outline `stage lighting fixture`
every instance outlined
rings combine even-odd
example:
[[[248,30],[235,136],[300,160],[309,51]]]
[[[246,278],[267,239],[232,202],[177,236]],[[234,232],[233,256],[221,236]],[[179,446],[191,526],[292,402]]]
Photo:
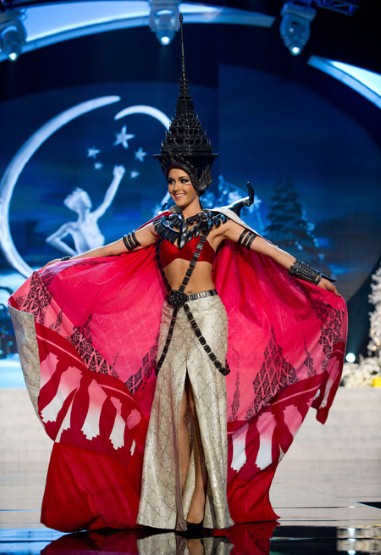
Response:
[[[179,28],[179,8],[180,0],[150,0],[150,8],[149,25],[151,29],[155,34],[161,44],[166,45],[170,44]]]
[[[295,4],[292,2],[286,2],[283,7],[281,12],[282,18],[280,26],[280,33],[285,45],[289,50],[292,55],[299,55],[302,51],[310,36],[310,24],[317,12],[312,8]]]
[[[11,61],[16,61],[22,51],[26,38],[26,31],[22,21],[25,16],[23,10],[8,10],[0,15],[0,52],[1,58],[6,58]]]

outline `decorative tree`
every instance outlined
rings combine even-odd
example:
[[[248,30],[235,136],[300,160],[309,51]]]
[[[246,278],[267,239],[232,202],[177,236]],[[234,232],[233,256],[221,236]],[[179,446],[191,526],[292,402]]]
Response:
[[[368,351],[370,356],[376,356],[381,364],[381,264],[377,271],[372,276],[373,283],[371,285],[372,292],[369,296],[369,301],[375,306],[374,310],[370,314],[370,341],[368,345]]]
[[[291,180],[284,178],[280,178],[276,183],[271,201],[268,217],[269,224],[265,229],[265,235],[275,244],[307,263],[324,271],[330,271],[323,267],[324,261],[324,255],[319,249],[319,244],[313,232],[315,225],[307,219],[305,210],[300,202],[298,194]]]
[[[345,363],[342,379],[342,384],[348,387],[360,387],[371,386],[374,378],[381,376],[381,265],[372,276],[373,283],[371,285],[372,292],[369,296],[369,301],[373,304],[375,308],[370,314],[370,341],[368,345],[368,352],[369,356],[364,358],[360,357],[360,363]]]

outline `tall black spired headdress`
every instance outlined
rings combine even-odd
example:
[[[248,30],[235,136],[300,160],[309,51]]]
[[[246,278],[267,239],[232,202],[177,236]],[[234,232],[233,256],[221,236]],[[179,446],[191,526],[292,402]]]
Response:
[[[195,111],[193,101],[189,93],[185,67],[183,31],[183,16],[180,14],[180,22],[182,57],[182,71],[180,81],[180,89],[176,109],[176,114],[172,121],[161,147],[161,153],[153,156],[160,161],[164,175],[167,176],[171,168],[180,168],[190,175],[193,186],[201,195],[212,181],[211,174],[211,166],[218,155],[212,151],[211,145]]]

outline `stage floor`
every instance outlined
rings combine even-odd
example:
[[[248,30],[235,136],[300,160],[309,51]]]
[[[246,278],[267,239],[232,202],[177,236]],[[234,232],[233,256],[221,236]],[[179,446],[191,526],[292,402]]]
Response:
[[[152,530],[65,534],[44,528],[39,522],[39,507],[43,491],[46,467],[45,463],[5,462],[1,463],[0,540],[0,554],[40,554],[59,553],[92,554],[96,553],[179,554],[201,555],[216,554],[301,554],[305,555],[339,553],[354,555],[360,553],[381,554],[381,477],[379,461],[354,460],[350,461],[295,461],[286,457],[279,467],[272,489],[272,502],[275,510],[281,517],[278,523],[260,523],[236,526],[216,537],[207,536],[201,540],[196,539],[188,540],[173,533],[160,533],[152,534]]]
[[[0,389],[0,529],[0,554],[71,554],[82,555],[98,553],[125,554],[253,555],[300,554],[306,555],[340,553],[348,555],[367,554],[381,554],[381,411],[381,390],[371,389],[354,390],[340,387],[326,426],[321,426],[315,420],[314,411],[310,411],[290,450],[278,467],[271,491],[271,499],[274,509],[281,516],[278,523],[262,523],[235,526],[216,537],[207,537],[202,540],[187,540],[172,533],[153,533],[147,530],[67,534],[44,528],[39,522],[39,512],[44,486],[46,471],[52,444],[37,419],[24,386],[18,388],[13,379],[12,383],[3,383]]]

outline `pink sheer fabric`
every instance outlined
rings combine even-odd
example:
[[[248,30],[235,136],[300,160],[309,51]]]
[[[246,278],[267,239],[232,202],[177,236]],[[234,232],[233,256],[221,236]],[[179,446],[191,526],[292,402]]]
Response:
[[[145,437],[155,385],[155,363],[161,311],[165,292],[155,260],[154,246],[139,251],[115,257],[85,259],[63,262],[37,272],[12,296],[10,303],[15,309],[34,314],[41,369],[41,378],[38,405],[39,415],[48,435],[55,441],[48,474],[41,519],[48,526],[65,531],[83,529],[135,527],[139,500],[141,471]],[[320,288],[291,277],[285,270],[270,259],[233,244],[223,244],[213,265],[216,287],[227,310],[229,322],[228,361],[232,372],[227,376],[229,457],[228,496],[231,515],[235,522],[271,521],[277,518],[269,499],[269,490],[278,463],[291,444],[309,408],[315,407],[319,421],[324,423],[339,384],[345,345],[347,319],[344,300]]]

